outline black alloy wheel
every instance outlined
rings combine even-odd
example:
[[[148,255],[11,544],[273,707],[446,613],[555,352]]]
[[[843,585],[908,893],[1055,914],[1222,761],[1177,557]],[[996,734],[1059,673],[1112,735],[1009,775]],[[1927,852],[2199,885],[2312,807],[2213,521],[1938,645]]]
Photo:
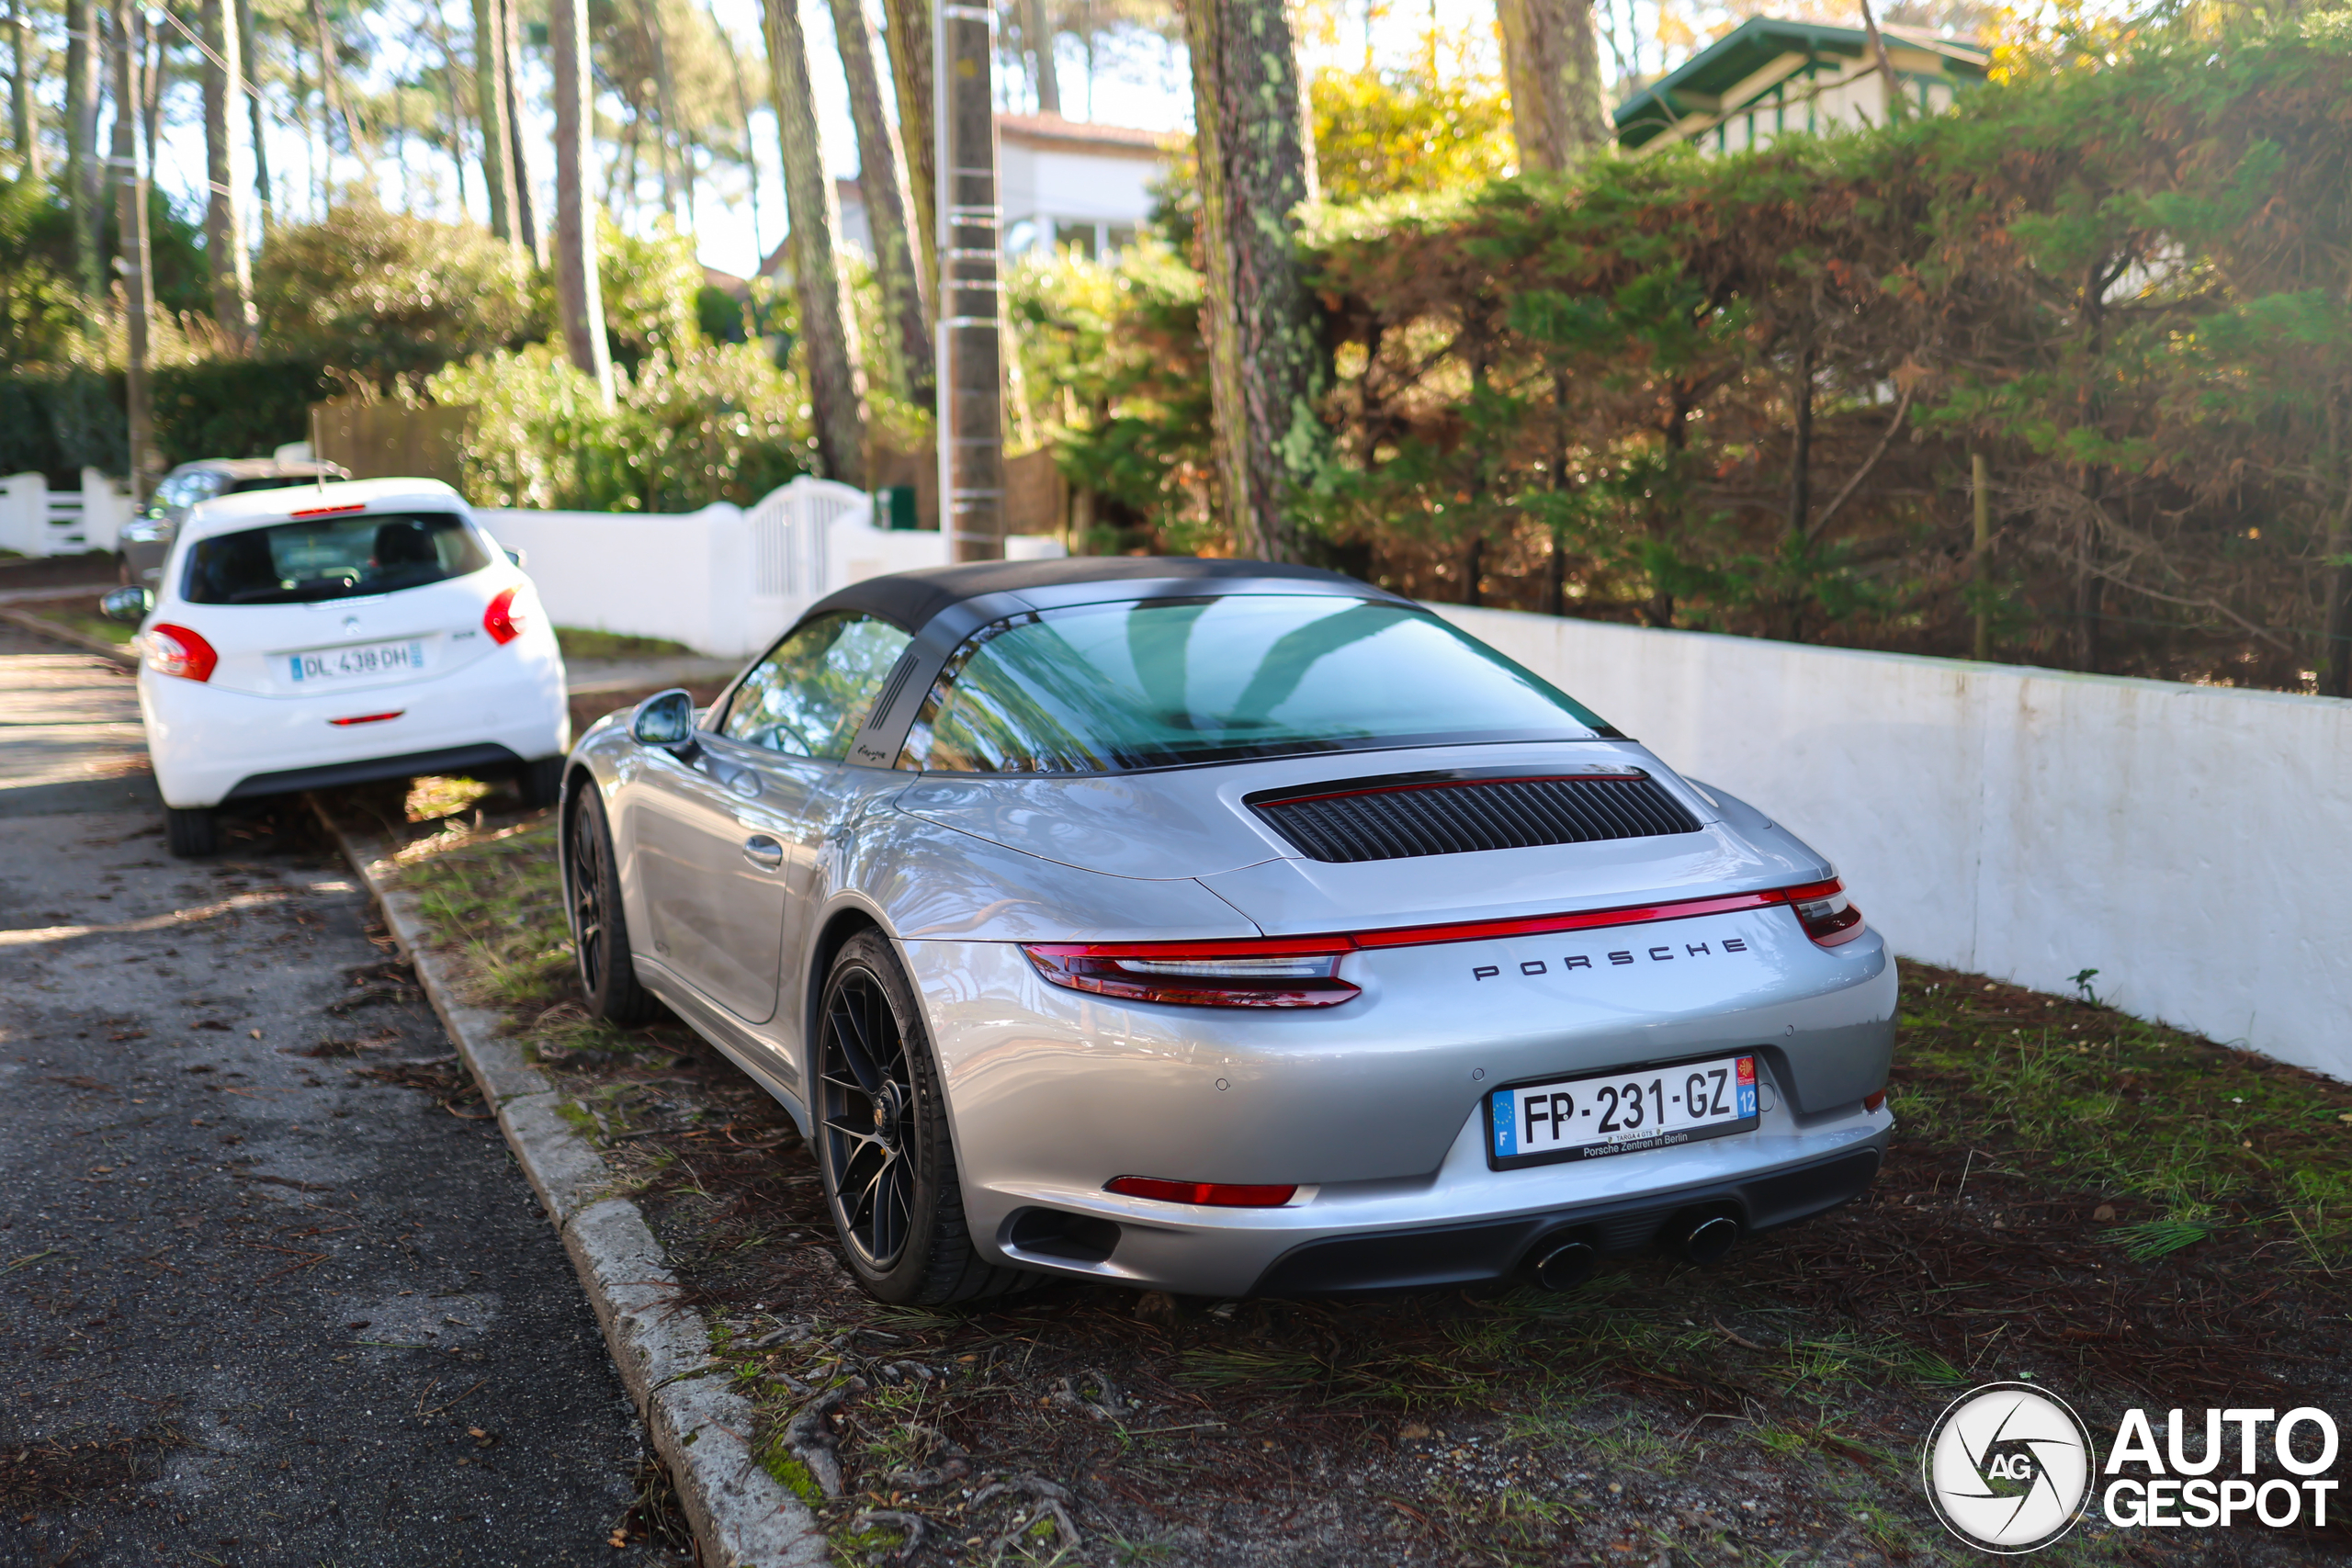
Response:
[[[849,938],[832,962],[821,997],[816,1058],[817,1152],[828,1202],[851,1270],[869,1293],[888,1303],[934,1305],[1001,1294],[1035,1282],[1035,1274],[985,1261],[972,1246],[939,1077],[915,995],[887,937],[870,929]]]
[[[905,1039],[876,975],[863,966],[851,966],[837,975],[825,1000],[822,1043],[823,1157],[837,1229],[865,1274],[887,1275],[902,1259],[910,1235],[921,1152],[915,1120],[914,1085]]]
[[[591,1016],[623,1025],[643,1022],[654,1014],[655,1001],[639,985],[635,975],[609,832],[597,790],[592,783],[582,789],[571,806],[566,879],[578,971]]]

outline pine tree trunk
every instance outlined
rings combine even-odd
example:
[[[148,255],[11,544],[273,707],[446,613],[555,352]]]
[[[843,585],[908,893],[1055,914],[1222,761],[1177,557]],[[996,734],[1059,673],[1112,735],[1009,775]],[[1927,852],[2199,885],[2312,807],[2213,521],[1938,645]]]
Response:
[[[788,211],[790,254],[800,312],[804,370],[824,477],[865,489],[865,413],[849,317],[834,243],[839,225],[834,188],[825,166],[811,91],[809,58],[797,0],[763,0]]]
[[[255,169],[254,184],[262,235],[266,238],[274,221],[273,191],[266,150],[263,107],[257,94],[249,92],[245,95],[250,141]],[[249,76],[254,75],[257,55],[250,0],[234,0],[234,19],[241,41],[241,54]]]
[[[1567,170],[1609,145],[1613,137],[1603,108],[1603,88],[1591,0],[1497,0],[1516,144],[1522,171]]]
[[[723,40],[739,114],[745,132],[744,153],[755,254],[759,263],[764,264],[767,256],[762,232],[759,165],[752,129],[752,110],[742,74],[740,53],[733,46],[732,36],[719,24],[715,9],[706,1],[706,10],[714,29]]]
[[[13,47],[13,72],[11,81],[12,144],[18,159],[19,177],[35,183],[44,176],[37,120],[37,46],[33,43],[27,0],[10,0],[9,17]]]
[[[865,0],[831,0],[836,33],[849,87],[850,106],[859,150],[861,187],[875,252],[875,265],[891,332],[896,389],[911,403],[928,404],[934,393],[933,349],[909,229],[904,166],[898,141],[885,115],[872,47],[875,29]]]
[[[204,62],[202,84],[209,192],[205,225],[215,321],[222,331],[249,352],[254,345],[256,329],[241,204],[237,199],[232,152],[234,105],[244,90],[242,50],[232,11],[220,0],[202,0],[201,25],[210,53]]]
[[[142,6],[138,12],[139,39],[145,63],[141,76],[142,149],[150,170],[159,164],[160,107],[169,65],[159,20],[152,21],[150,14]]]
[[[602,306],[595,217],[586,196],[594,173],[592,93],[586,0],[552,0],[549,28],[556,117],[556,285],[564,339],[571,361],[594,380],[606,408],[614,402],[614,381]]]
[[[923,299],[936,309],[939,259],[936,232],[935,125],[933,111],[933,25],[929,0],[882,0],[899,118],[900,143],[905,159],[907,192],[913,215],[916,277]]]
[[[1201,174],[1205,294],[1201,319],[1208,355],[1219,485],[1236,547],[1266,560],[1293,560],[1299,547],[1293,509],[1321,467],[1329,438],[1317,408],[1328,381],[1317,302],[1306,286],[1295,247],[1296,211],[1316,188],[1311,149],[1302,134],[1302,99],[1295,48],[1283,0],[1186,0],[1185,12],[1195,97],[1196,143]]]
[[[127,334],[127,407],[130,479],[134,505],[145,502],[152,450],[152,407],[149,382],[149,321],[151,265],[146,183],[141,169],[136,141],[137,107],[141,103],[139,36],[133,21],[138,13],[132,0],[113,0],[113,62],[115,109],[110,162],[116,175],[117,216]]]
[[[1039,114],[1058,116],[1062,113],[1052,25],[1048,17],[1048,0],[1026,0],[1021,17],[1023,31],[1027,37],[1034,65]]]
[[[341,107],[337,86],[338,66],[334,57],[333,39],[322,0],[308,0],[318,62],[324,121],[321,128],[323,156],[320,192],[322,210],[331,211],[334,200],[334,150],[332,141],[334,121],[344,118],[349,150],[356,154],[358,146],[352,124]]]
[[[500,37],[501,68],[505,113],[506,162],[511,174],[512,214],[515,237],[538,265],[545,265],[548,257],[542,232],[537,218],[520,111],[520,25],[517,14],[517,0],[495,0]]]
[[[68,192],[71,204],[77,277],[85,296],[95,302],[103,293],[101,162],[97,151],[99,45],[96,33],[95,0],[65,0],[69,35],[65,90],[68,154]]]
[[[475,28],[475,98],[481,135],[481,162],[492,233],[514,244],[519,239],[514,220],[515,186],[507,109],[506,56],[502,0],[471,0]]]

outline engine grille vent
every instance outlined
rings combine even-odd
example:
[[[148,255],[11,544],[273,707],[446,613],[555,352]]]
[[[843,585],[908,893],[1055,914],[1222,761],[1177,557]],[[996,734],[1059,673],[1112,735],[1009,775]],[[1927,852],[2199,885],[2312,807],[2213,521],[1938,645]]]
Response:
[[[1326,786],[1312,795],[1252,799],[1250,804],[1274,829],[1309,857],[1325,863],[1351,863],[1697,832],[1701,825],[1677,800],[1644,773],[1623,773],[1359,786]]]

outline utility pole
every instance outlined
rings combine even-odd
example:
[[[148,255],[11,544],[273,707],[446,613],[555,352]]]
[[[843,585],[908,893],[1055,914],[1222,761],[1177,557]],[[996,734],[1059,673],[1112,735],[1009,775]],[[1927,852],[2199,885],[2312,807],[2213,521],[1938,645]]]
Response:
[[[134,507],[145,502],[152,434],[152,418],[149,374],[150,243],[146,185],[138,156],[137,112],[143,100],[140,84],[141,46],[134,26],[139,11],[132,0],[113,0],[115,107],[110,163],[117,181],[119,268],[123,276],[127,337],[127,404],[130,474]]]
[[[1002,213],[999,201],[992,84],[996,16],[993,6],[945,2],[935,11],[933,38],[939,254],[937,428],[942,522],[954,561],[1001,559],[1004,552],[1001,246]]]

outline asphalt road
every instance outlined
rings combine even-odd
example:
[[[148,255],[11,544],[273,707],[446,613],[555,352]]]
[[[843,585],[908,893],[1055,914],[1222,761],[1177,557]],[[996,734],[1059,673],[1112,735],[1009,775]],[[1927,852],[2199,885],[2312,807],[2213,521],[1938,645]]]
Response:
[[[645,1563],[649,1551],[606,1544],[637,1494],[646,1449],[567,1257],[476,1100],[455,1096],[445,1039],[420,995],[368,936],[365,894],[296,809],[250,822],[219,861],[184,863],[166,857],[128,676],[101,660],[0,629],[0,1564],[370,1564]]]

